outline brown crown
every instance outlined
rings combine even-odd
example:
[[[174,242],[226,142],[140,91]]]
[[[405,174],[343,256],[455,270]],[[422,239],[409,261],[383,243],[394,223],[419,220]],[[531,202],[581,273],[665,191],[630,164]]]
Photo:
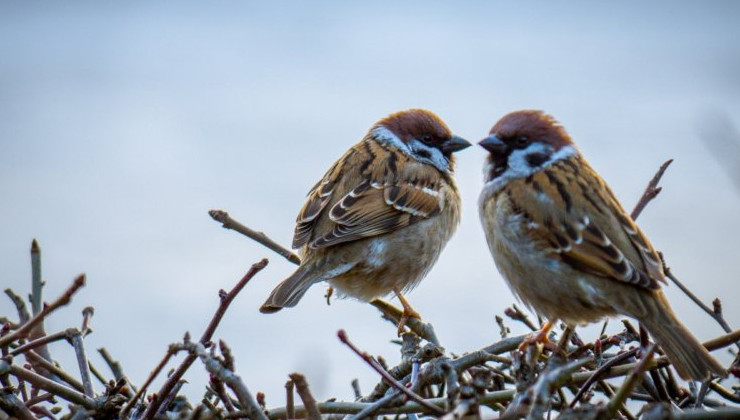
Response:
[[[489,132],[501,139],[513,138],[521,136],[526,136],[535,141],[539,141],[548,143],[558,148],[573,143],[569,135],[560,123],[551,116],[539,110],[523,110],[510,113],[501,118],[493,127]]]
[[[380,120],[377,125],[381,125],[391,131],[403,141],[407,142],[413,138],[419,139],[421,136],[430,135],[436,139],[445,140],[452,137],[452,133],[445,123],[435,114],[427,110],[421,109],[411,109],[394,113]]]

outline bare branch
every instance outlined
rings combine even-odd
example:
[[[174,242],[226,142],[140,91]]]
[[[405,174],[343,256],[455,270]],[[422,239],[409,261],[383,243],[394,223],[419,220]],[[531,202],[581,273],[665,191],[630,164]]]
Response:
[[[307,420],[321,420],[321,413],[314,398],[311,393],[305,377],[298,373],[293,373],[288,376],[294,384],[296,390],[304,404],[306,410]]]
[[[340,330],[337,334],[338,338],[354,352],[364,360],[386,380],[395,388],[405,394],[410,398],[433,412],[440,414],[444,414],[444,410],[427,402],[420,396],[407,388],[390,375],[373,357],[358,348],[352,343],[349,340],[344,330]]]
[[[228,308],[234,299],[238,294],[254,276],[267,266],[268,260],[264,259],[259,262],[252,265],[250,269],[228,294],[221,290],[220,297],[220,304],[208,326],[198,342],[204,345],[210,341],[222,318]],[[169,394],[180,379],[194,362],[197,356],[191,353],[183,361],[174,373],[168,378],[160,390],[155,396],[143,416],[144,419],[152,419],[157,412],[159,407],[162,403],[162,399]]]
[[[651,201],[662,191],[662,187],[658,187],[658,185],[665,172],[673,161],[673,159],[669,159],[663,163],[648,184],[643,194],[636,205],[631,214],[632,219],[636,220],[650,201]]]
[[[36,315],[18,329],[0,339],[0,348],[4,347],[17,340],[20,338],[24,337],[32,331],[35,326],[42,322],[45,317],[60,307],[67,305],[71,301],[71,297],[85,284],[85,277],[84,274],[77,277],[69,288],[57,300],[46,306]]]
[[[91,398],[85,395],[59,384],[29,370],[14,365],[10,365],[10,374],[11,374],[30,383],[35,387],[44,390],[69,401],[82,406],[93,411],[96,407],[95,401]]]
[[[289,261],[297,265],[301,263],[300,257],[296,254],[277,243],[262,232],[256,231],[231,218],[227,212],[222,210],[210,210],[209,215],[215,220],[222,223],[222,228],[234,230],[252,239],[282,256]]]
[[[409,317],[405,325],[420,337],[437,346],[441,346],[432,325],[424,322],[419,319],[414,317]],[[390,303],[382,299],[374,299],[369,303],[381,311],[382,314],[396,326],[403,316],[403,311]]]
[[[637,384],[643,373],[646,369],[648,364],[651,360],[656,347],[656,344],[651,344],[646,351],[639,362],[620,388],[615,397],[611,399],[607,405],[605,410],[607,418],[614,418],[618,411],[623,408],[624,403],[627,399],[629,395]]]

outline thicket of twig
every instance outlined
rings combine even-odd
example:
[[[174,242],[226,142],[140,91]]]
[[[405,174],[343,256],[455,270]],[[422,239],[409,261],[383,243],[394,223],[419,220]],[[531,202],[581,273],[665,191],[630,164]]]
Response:
[[[384,358],[371,356],[354,344],[343,330],[337,337],[378,373],[378,383],[369,394],[363,395],[355,385],[355,400],[316,402],[303,375],[296,373],[289,374],[284,407],[266,408],[263,394],[252,395],[246,384],[251,378],[242,378],[235,372],[232,352],[224,341],[213,343],[214,333],[236,295],[267,265],[267,260],[258,261],[230,291],[219,291],[219,305],[207,328],[196,341],[188,335],[172,345],[144,382],[137,387],[104,348],[99,350],[114,376],[109,379],[89,362],[84,340],[94,311],[90,307],[83,310],[81,327],[46,334],[43,321],[68,303],[85,283],[84,275],[79,276],[58,299],[43,305],[39,247],[35,240],[32,247],[32,280],[29,311],[23,298],[10,289],[5,290],[18,312],[1,318],[0,338],[0,419],[70,418],[125,419],[181,418],[188,419],[236,418],[277,419],[363,418],[382,416],[413,420],[419,416],[452,419],[467,417],[547,419],[721,419],[740,418],[740,386],[727,387],[727,380],[716,378],[701,384],[681,381],[674,374],[669,362],[641,329],[624,319],[623,330],[613,335],[603,334],[593,342],[585,343],[574,329],[565,328],[552,332],[550,345],[519,347],[526,335],[511,336],[507,323],[518,322],[535,332],[539,326],[515,305],[496,318],[502,338],[488,346],[458,356],[447,353],[431,325],[412,317],[400,339],[401,363],[388,367]],[[732,381],[740,377],[740,330],[732,331],[722,314],[722,304],[717,298],[711,307],[700,301],[666,268],[669,277],[728,332],[703,344],[711,351],[733,346],[734,362],[727,368]],[[211,216],[226,227],[246,234],[296,264],[299,258],[262,234],[240,224],[221,211],[211,211]],[[187,373],[194,365],[210,373],[210,382],[201,401],[189,401],[179,393]],[[67,340],[77,356],[77,367],[69,370],[55,363],[47,344]],[[657,184],[670,161],[657,172],[631,216],[636,219],[643,207],[661,191]],[[187,355],[156,391],[149,387],[169,364],[171,357],[181,352]],[[387,302],[379,300],[372,302],[385,319],[396,325],[403,311]]]

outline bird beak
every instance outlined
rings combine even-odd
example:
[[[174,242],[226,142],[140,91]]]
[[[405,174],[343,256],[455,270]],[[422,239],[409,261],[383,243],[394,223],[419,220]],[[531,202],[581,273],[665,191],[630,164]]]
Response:
[[[506,153],[507,149],[507,145],[500,139],[493,134],[480,141],[478,144],[489,152],[494,155],[502,155]]]
[[[459,151],[471,146],[471,143],[464,139],[460,137],[454,135],[443,143],[442,144],[441,149],[443,153],[447,154]]]

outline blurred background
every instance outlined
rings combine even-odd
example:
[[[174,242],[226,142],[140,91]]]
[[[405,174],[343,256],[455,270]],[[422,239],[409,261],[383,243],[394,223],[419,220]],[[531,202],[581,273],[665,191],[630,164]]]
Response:
[[[94,348],[105,346],[121,362],[130,378],[139,386],[166,351],[186,330],[199,337],[218,304],[217,290],[231,288],[253,263],[266,256],[272,262],[237,298],[215,335],[231,345],[239,372],[252,391],[266,391],[268,406],[282,405],[288,372],[304,372],[317,398],[352,398],[350,382],[356,376],[366,394],[379,378],[335,338],[341,327],[357,345],[396,364],[395,329],[370,306],[345,300],[326,305],[320,284],[312,289],[297,308],[263,316],[257,309],[272,288],[295,267],[260,245],[212,221],[206,211],[218,208],[285,245],[291,242],[295,217],[308,191],[329,166],[378,119],[401,108],[424,107],[438,113],[456,134],[478,142],[501,115],[522,108],[543,109],[559,119],[627,208],[631,209],[661,162],[675,158],[663,181],[664,191],[639,218],[641,226],[681,280],[706,302],[721,296],[729,324],[739,328],[740,187],[737,130],[740,117],[740,3],[731,1],[594,3],[588,2],[251,2],[28,2],[0,3],[0,284],[24,296],[30,292],[30,245],[33,237],[41,242],[46,301],[54,299],[83,271],[89,282],[70,305],[47,320],[48,333],[80,324],[82,307],[94,305],[93,332],[86,340],[93,363],[105,367]],[[449,352],[476,350],[500,339],[494,317],[515,301],[495,269],[479,225],[477,205],[484,151],[476,146],[459,154],[457,174],[465,208],[461,227],[426,280],[408,296],[415,308],[432,324]],[[671,284],[666,291],[678,314],[702,341],[722,333],[718,325]],[[184,393],[200,400],[207,377],[200,363],[189,371]],[[76,373],[71,347],[56,343],[50,351]],[[0,295],[0,314],[17,319],[12,302]],[[582,329],[583,338],[592,342],[599,329]],[[723,350],[717,354],[726,365],[732,357]],[[524,333],[522,326],[509,322],[515,333]]]

